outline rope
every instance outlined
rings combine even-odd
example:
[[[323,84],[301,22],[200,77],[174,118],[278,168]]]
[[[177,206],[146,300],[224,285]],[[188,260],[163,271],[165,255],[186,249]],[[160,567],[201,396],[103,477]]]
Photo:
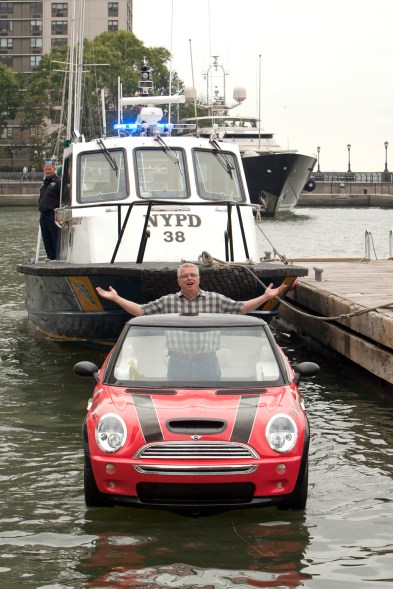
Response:
[[[334,317],[316,316],[300,310],[290,303],[277,297],[273,297],[278,303],[291,309],[302,316],[322,321],[337,321],[341,319],[350,318],[381,309],[393,308],[393,302],[368,308],[361,309],[347,314],[344,313]],[[259,279],[250,267],[250,265],[254,265],[251,259],[244,263],[234,262],[229,262],[217,259],[204,250],[197,260],[204,265],[210,267],[216,267],[220,268],[227,267],[239,267],[243,268],[252,275],[256,282],[257,282],[266,290],[267,286]]]

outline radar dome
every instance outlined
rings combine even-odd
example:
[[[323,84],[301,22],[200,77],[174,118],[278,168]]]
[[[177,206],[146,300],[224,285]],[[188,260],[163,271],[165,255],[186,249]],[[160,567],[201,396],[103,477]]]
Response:
[[[243,102],[247,97],[246,89],[243,87],[235,87],[233,93],[233,98],[238,102]]]

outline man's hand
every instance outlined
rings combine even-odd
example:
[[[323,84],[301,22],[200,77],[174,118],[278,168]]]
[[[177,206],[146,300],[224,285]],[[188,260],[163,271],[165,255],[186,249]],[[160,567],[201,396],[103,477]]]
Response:
[[[269,300],[275,297],[279,297],[287,288],[287,285],[285,285],[281,284],[278,288],[273,288],[272,289],[273,285],[272,283],[266,288],[265,292],[266,300]]]
[[[114,301],[118,296],[117,292],[110,285],[108,292],[100,287],[96,287],[96,289],[99,295],[103,298]]]

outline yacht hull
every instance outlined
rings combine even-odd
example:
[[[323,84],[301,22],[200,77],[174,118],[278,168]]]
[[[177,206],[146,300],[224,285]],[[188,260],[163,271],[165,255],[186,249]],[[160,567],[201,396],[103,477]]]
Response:
[[[47,339],[60,342],[68,342],[99,347],[108,347],[115,343],[129,315],[112,302],[98,297],[95,287],[100,286],[106,289],[111,286],[123,296],[142,304],[178,290],[176,279],[176,271],[178,264],[150,263],[97,264],[76,265],[59,262],[34,264],[26,263],[18,265],[18,271],[24,275],[26,286],[26,305],[30,323],[34,330]],[[229,266],[224,268],[201,267],[201,288],[222,293],[237,300],[253,298],[263,293],[264,289],[246,268]],[[271,283],[277,286],[284,282],[290,288],[298,276],[307,276],[307,269],[299,266],[286,265],[276,262],[262,262],[249,267],[258,279],[267,285]],[[270,301],[261,309],[269,315],[280,304],[276,301]]]
[[[301,193],[310,176],[316,161],[315,158],[297,153],[273,153],[269,154],[241,155],[251,203],[262,205],[261,214],[265,216],[274,216],[279,213],[291,212],[298,202]]]

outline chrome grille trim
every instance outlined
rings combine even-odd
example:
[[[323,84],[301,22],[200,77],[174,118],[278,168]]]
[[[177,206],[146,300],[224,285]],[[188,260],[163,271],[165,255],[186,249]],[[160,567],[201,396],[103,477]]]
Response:
[[[135,459],[185,460],[203,460],[254,459],[260,458],[253,448],[245,444],[234,442],[214,442],[194,441],[186,442],[182,442],[164,442],[147,444],[141,447],[134,456]]]
[[[144,474],[176,475],[193,475],[208,476],[231,475],[248,474],[256,471],[258,467],[255,465],[232,465],[218,466],[214,465],[210,466],[170,465],[149,465],[151,464],[142,466],[134,465],[134,469],[138,472]]]

